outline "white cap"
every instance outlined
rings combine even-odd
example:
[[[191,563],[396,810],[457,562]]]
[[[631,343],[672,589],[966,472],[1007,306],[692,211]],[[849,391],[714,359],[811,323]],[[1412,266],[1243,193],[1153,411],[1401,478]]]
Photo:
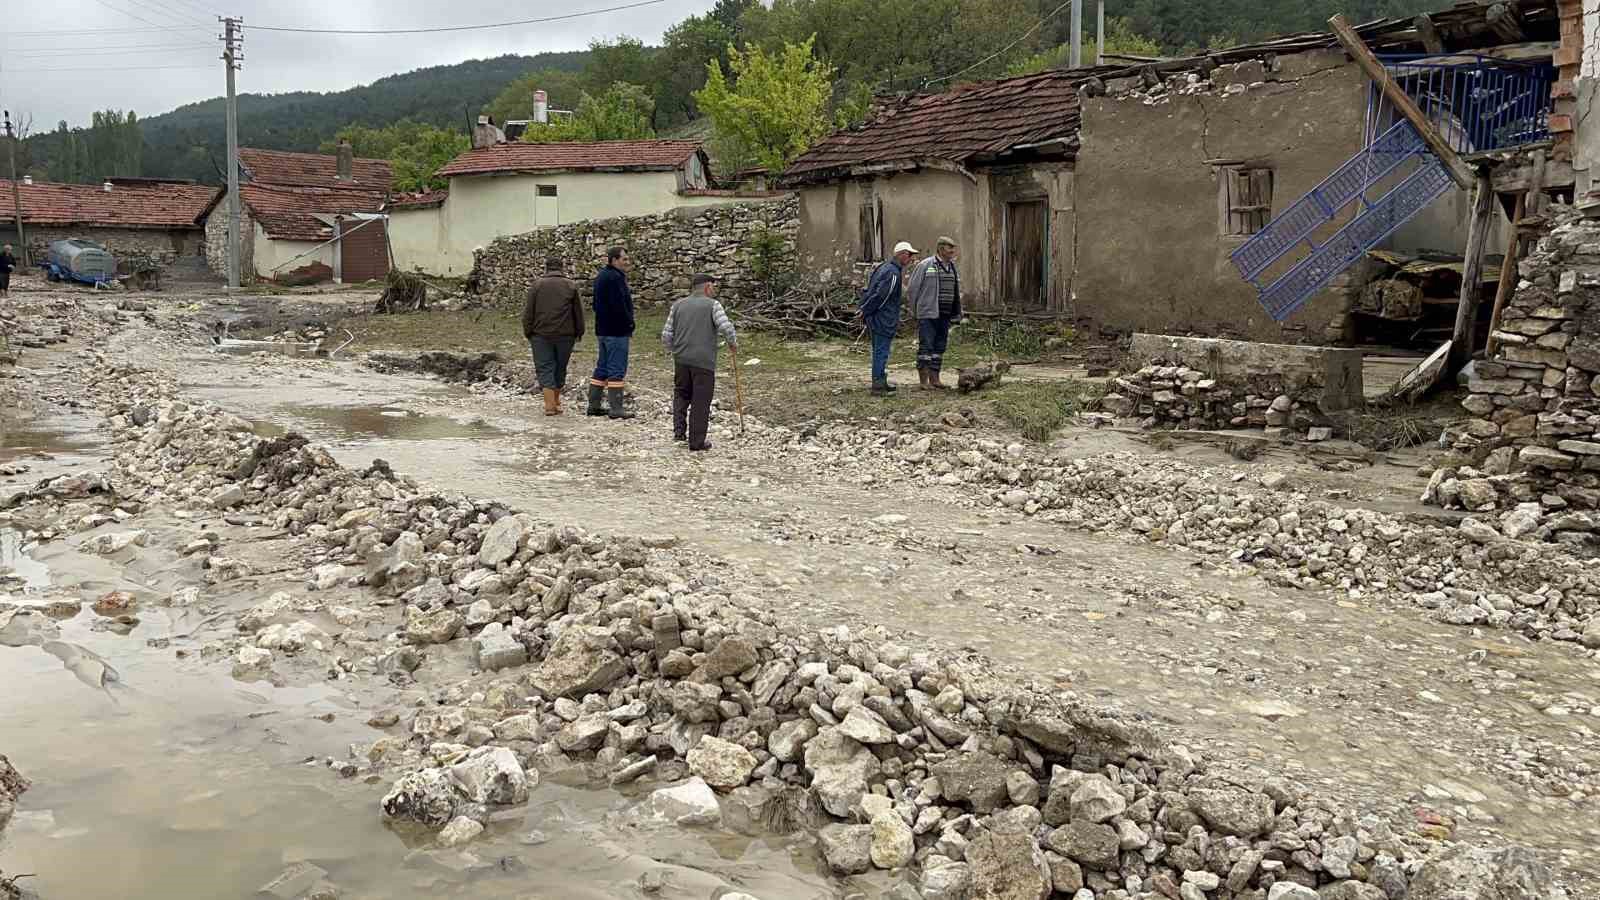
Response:
[[[911,243],[905,241],[901,241],[894,246],[893,250],[893,254],[898,254],[902,252],[908,252],[914,254],[918,252]]]

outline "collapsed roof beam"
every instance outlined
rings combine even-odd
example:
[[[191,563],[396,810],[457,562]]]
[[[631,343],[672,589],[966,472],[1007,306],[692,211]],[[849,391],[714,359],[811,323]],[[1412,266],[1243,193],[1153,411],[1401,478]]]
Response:
[[[1410,122],[1436,157],[1440,159],[1451,178],[1461,189],[1468,190],[1474,188],[1476,176],[1472,168],[1465,163],[1411,98],[1393,79],[1387,70],[1371,51],[1343,15],[1335,15],[1329,21],[1330,28],[1351,57],[1372,81],[1378,85],[1389,102]]]

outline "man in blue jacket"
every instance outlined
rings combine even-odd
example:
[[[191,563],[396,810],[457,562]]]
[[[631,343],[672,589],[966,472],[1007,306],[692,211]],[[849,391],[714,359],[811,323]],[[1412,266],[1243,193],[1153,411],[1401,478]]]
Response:
[[[607,253],[608,264],[598,273],[593,286],[593,303],[598,351],[597,363],[591,379],[587,414],[591,416],[608,416],[613,419],[631,419],[635,415],[623,409],[630,340],[635,329],[634,306],[626,275],[633,265],[624,247],[617,246],[609,249]],[[602,404],[602,395],[609,401],[609,412]]]
[[[903,271],[917,253],[910,243],[902,241],[895,246],[892,256],[873,271],[862,297],[860,311],[872,341],[872,394],[883,395],[893,393],[897,388],[888,382],[887,368],[892,342],[900,323],[903,288]]]

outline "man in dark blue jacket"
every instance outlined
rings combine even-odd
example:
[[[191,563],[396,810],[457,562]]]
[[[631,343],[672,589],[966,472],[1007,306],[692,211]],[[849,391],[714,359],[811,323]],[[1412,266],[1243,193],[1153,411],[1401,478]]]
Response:
[[[588,416],[608,416],[613,419],[631,419],[635,415],[623,409],[630,340],[635,329],[634,306],[626,275],[632,266],[632,261],[623,247],[617,246],[607,251],[608,264],[598,273],[593,286],[593,303],[598,350],[598,356],[589,391]],[[602,404],[603,395],[609,402],[609,412]]]
[[[872,394],[887,395],[897,388],[887,381],[887,368],[892,342],[900,323],[903,287],[903,270],[918,253],[909,242],[902,241],[895,246],[893,256],[875,269],[862,296],[861,313],[872,341]]]

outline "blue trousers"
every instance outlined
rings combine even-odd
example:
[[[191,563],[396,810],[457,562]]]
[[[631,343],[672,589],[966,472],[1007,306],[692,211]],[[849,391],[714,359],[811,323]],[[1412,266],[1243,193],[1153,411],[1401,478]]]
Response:
[[[625,386],[629,357],[630,338],[625,336],[597,336],[598,356],[591,383],[596,386],[621,388]]]
[[[887,378],[887,365],[890,357],[892,340],[894,336],[893,332],[885,333],[871,331],[872,347],[872,376],[874,380]]]
[[[918,319],[919,344],[917,358],[917,366],[919,370],[930,370],[937,373],[942,369],[942,358],[947,349],[951,319],[945,316],[933,319]]]

